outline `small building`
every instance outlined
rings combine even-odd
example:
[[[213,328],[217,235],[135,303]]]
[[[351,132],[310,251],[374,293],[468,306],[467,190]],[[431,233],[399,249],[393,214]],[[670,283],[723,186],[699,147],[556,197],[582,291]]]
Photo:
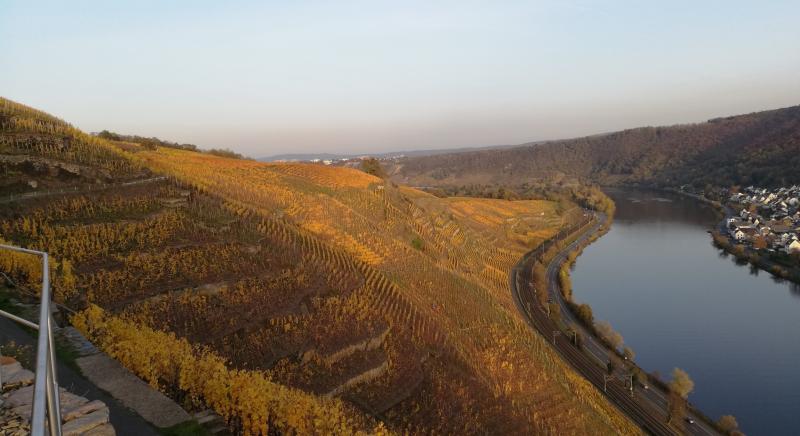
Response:
[[[789,233],[793,230],[790,226],[783,224],[776,224],[771,227],[773,233],[778,234],[784,234]]]
[[[796,253],[800,253],[800,242],[796,239],[792,240],[786,247],[786,251],[791,254]]]

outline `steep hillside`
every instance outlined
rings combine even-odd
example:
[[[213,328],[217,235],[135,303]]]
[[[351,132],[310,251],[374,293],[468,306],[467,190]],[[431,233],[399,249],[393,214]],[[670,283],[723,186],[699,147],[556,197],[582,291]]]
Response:
[[[146,380],[191,407],[213,407],[234,429],[255,434],[269,428],[287,432],[345,433],[374,429],[379,421],[398,432],[475,434],[484,433],[632,434],[639,431],[598,392],[574,372],[519,318],[508,289],[508,271],[520,256],[572,220],[572,211],[557,212],[554,202],[452,198],[442,199],[350,169],[301,164],[268,164],[168,148],[144,146],[87,140],[85,149],[63,147],[47,151],[48,166],[77,161],[90,164],[89,155],[112,153],[89,166],[100,172],[109,161],[121,168],[102,183],[86,180],[67,194],[45,195],[41,187],[28,183],[0,191],[0,198],[8,204],[0,213],[0,237],[21,245],[47,250],[53,255],[57,299],[82,311],[73,321],[99,345]],[[38,278],[35,266],[16,256],[0,253],[0,270],[33,289]],[[7,109],[0,139],[9,142],[18,135],[16,127],[41,114],[4,100]],[[3,150],[3,155],[26,159],[44,159],[44,147],[16,147]],[[17,167],[6,172],[21,180],[37,181],[39,172]],[[39,131],[33,143],[55,141],[61,137]]]
[[[112,180],[122,181],[146,175],[147,170],[116,147],[107,142],[84,133],[65,122],[45,113],[0,97],[0,172],[4,176],[0,180],[0,189],[7,193],[21,192],[50,187],[75,188],[80,185],[108,183]]]
[[[664,127],[645,127],[608,134],[522,146],[516,148],[441,155],[406,159],[392,169],[394,180],[418,186],[453,185],[492,183],[511,185],[556,174],[564,174],[604,185],[632,183],[666,186],[693,184],[698,187],[713,185],[785,185],[800,182],[800,106],[711,120],[705,123]]]

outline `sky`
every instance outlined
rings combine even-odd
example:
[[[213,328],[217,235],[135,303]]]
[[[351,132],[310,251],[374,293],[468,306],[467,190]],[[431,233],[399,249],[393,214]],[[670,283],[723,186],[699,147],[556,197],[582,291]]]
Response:
[[[511,144],[579,136],[641,126],[696,122],[716,117],[800,104],[800,1],[794,1],[496,1],[298,1],[255,2],[215,1],[0,1],[0,95],[49,112],[88,132],[108,130],[212,147],[225,147],[255,157],[284,153],[356,153]]]

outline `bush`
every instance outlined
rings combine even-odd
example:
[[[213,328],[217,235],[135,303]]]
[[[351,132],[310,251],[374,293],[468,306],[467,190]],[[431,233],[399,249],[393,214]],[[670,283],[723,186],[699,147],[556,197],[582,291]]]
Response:
[[[725,434],[730,434],[738,429],[738,423],[733,415],[723,415],[719,420],[717,424],[718,428]]]
[[[385,179],[388,176],[377,159],[373,158],[361,160],[361,167],[362,171],[377,177]]]
[[[622,335],[615,331],[610,324],[606,321],[600,321],[595,324],[595,329],[602,340],[614,349],[617,350],[623,345],[623,339]]]
[[[240,154],[228,149],[210,149],[206,153],[213,155],[226,158],[239,159],[244,159],[243,155]]]
[[[593,326],[594,319],[593,314],[591,307],[587,304],[579,304],[576,310],[576,314],[581,322],[588,326]]]

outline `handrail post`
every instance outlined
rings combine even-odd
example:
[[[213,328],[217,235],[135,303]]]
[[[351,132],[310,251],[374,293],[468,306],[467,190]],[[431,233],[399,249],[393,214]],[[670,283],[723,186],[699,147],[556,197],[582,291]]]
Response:
[[[42,252],[42,289],[39,322],[40,326],[37,343],[36,367],[31,422],[31,431],[33,436],[45,436],[45,418],[47,406],[51,406],[53,402],[53,384],[49,383],[51,378],[48,374],[50,370],[49,360],[50,354],[50,341],[48,336],[51,332],[50,327],[50,283],[49,260],[48,254]],[[55,413],[50,413],[51,423],[51,434],[60,434],[60,422],[53,427],[52,423]]]
[[[45,252],[0,244],[0,248],[23,253],[40,256],[42,260],[42,285],[39,320],[38,325],[24,319],[0,310],[0,315],[30,327],[38,330],[36,362],[35,367],[35,380],[33,388],[33,398],[31,416],[31,435],[36,436],[62,436],[59,390],[57,380],[57,371],[53,331],[54,320],[51,311],[51,300],[49,255]]]
[[[47,336],[49,342],[48,365],[48,385],[53,393],[48,404],[48,413],[50,424],[51,436],[62,436],[61,421],[60,395],[57,377],[57,372],[53,328],[54,319],[51,312],[48,317]]]

